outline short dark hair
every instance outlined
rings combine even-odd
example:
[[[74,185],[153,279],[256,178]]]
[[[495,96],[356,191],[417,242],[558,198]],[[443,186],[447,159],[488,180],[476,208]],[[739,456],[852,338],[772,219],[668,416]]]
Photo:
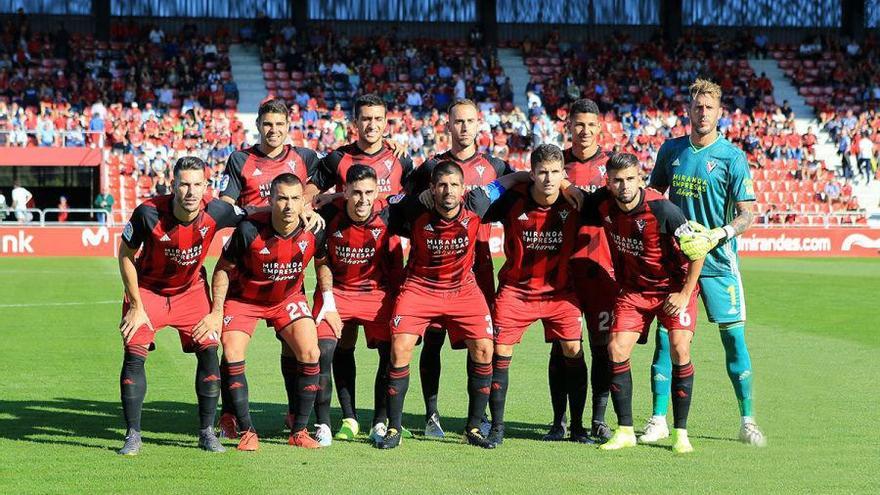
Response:
[[[293,186],[298,185],[302,186],[302,182],[295,174],[287,172],[289,173],[283,173],[274,178],[271,183],[270,187],[270,191],[273,196],[277,191],[277,187],[282,184],[284,185]]]
[[[365,94],[358,97],[355,102],[354,108],[355,118],[359,117],[362,108],[367,107],[380,106],[387,114],[387,106],[384,100],[375,94]]]
[[[562,150],[557,146],[553,144],[541,144],[531,152],[530,161],[531,167],[533,168],[537,165],[542,163],[555,162],[564,164],[564,158]]]
[[[173,168],[173,174],[175,178],[178,177],[180,172],[185,171],[198,170],[204,172],[208,165],[200,158],[195,156],[184,156],[177,160]]]
[[[447,114],[450,115],[454,108],[458,106],[470,106],[474,108],[479,113],[479,108],[476,103],[472,100],[467,98],[459,98],[454,100],[448,105],[447,110]]]
[[[457,174],[463,181],[464,175],[462,168],[455,162],[450,160],[446,160],[439,163],[434,167],[431,173],[431,184],[436,184],[441,176]]]
[[[570,117],[572,117],[576,114],[583,113],[590,114],[594,114],[598,115],[600,113],[598,106],[594,101],[590,99],[584,98],[585,99],[580,99],[572,103],[570,107],[569,112]]]
[[[638,159],[634,154],[628,153],[616,153],[611,156],[606,165],[606,170],[611,171],[617,171],[626,169],[632,167],[638,167],[639,163]]]
[[[279,98],[275,98],[264,102],[259,106],[258,113],[258,120],[261,119],[264,114],[271,113],[281,114],[289,119],[289,111],[285,101]]]
[[[377,181],[377,176],[375,170],[370,166],[362,164],[354,164],[347,170],[345,180],[346,184],[350,184],[361,180],[370,179]]]

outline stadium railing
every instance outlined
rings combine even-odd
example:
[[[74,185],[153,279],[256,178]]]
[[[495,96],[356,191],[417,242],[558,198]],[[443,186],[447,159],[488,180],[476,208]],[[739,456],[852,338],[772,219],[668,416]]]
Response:
[[[127,219],[123,218],[121,211],[112,211],[110,215],[110,223],[102,223],[97,220],[98,213],[106,213],[106,210],[93,208],[71,208],[64,210],[56,208],[46,208],[42,209],[34,208],[28,208],[24,210],[32,215],[31,219],[25,222],[20,222],[15,218],[16,210],[9,208],[0,211],[0,224],[11,225],[17,224],[22,225],[46,227],[44,226],[81,226],[104,225],[123,225]],[[57,220],[58,214],[64,212],[72,216],[81,218],[84,215],[88,215],[91,220],[67,220],[60,222]]]
[[[105,131],[85,131],[55,130],[54,132],[62,137],[61,147],[94,147],[103,148],[105,137]],[[36,135],[38,144],[41,131],[35,130],[14,130],[12,131],[0,131],[0,146],[17,147],[29,147],[33,148],[46,147],[58,147],[57,145],[45,146],[31,144],[30,138]],[[14,143],[14,138],[23,132],[28,138],[26,146],[20,146]],[[69,138],[76,134],[84,137],[84,141],[82,145],[76,144],[68,144]]]

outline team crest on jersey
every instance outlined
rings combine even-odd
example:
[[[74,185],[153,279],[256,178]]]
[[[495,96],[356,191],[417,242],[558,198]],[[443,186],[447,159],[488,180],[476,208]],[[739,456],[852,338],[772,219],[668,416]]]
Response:
[[[646,220],[642,219],[636,219],[635,222],[638,229],[640,233],[642,233],[647,224]]]
[[[710,173],[715,169],[716,165],[717,164],[713,161],[710,160],[706,162],[706,169],[708,173]]]
[[[598,166],[597,168],[601,175],[605,175],[607,170],[606,166],[602,165],[604,166]]]
[[[461,220],[460,223],[463,227],[467,228],[470,221],[470,218],[465,218]]]
[[[263,247],[260,251],[259,254],[263,255],[267,255],[271,253],[270,252],[267,247]]]
[[[171,239],[170,238],[166,232],[159,240],[161,241],[159,242],[170,242]]]
[[[390,196],[387,200],[389,204],[396,204],[400,202],[405,196],[406,195],[402,193],[396,195]]]
[[[485,167],[481,165],[479,165],[474,168],[482,179],[483,174],[485,170]]]
[[[673,167],[674,168],[679,166],[680,164],[680,162],[678,158],[677,158],[672,162],[671,167]]]
[[[298,242],[298,245],[302,253],[303,252],[304,253],[309,244],[309,241],[305,240],[303,240]]]
[[[379,236],[382,232],[382,229],[376,228],[370,231],[375,240],[377,240]]]
[[[401,320],[402,320],[402,316],[400,315],[395,315],[392,320],[395,327],[398,327]]]
[[[388,171],[391,172],[393,165],[393,161],[389,159],[387,159],[383,162]]]
[[[336,238],[342,238],[344,237],[340,230],[338,230],[334,232],[333,236]]]
[[[287,160],[287,165],[291,172],[294,173],[296,172],[296,165],[297,165],[295,160],[289,160],[288,162]]]
[[[203,239],[207,234],[209,230],[209,227],[205,226],[199,229],[199,231]]]
[[[129,222],[128,222],[125,227],[122,234],[124,239],[130,242],[132,240],[133,232],[133,225]]]
[[[228,174],[224,174],[220,179],[220,180],[218,184],[218,190],[221,192],[225,191],[228,187],[230,179],[229,175]]]
[[[252,177],[261,176],[262,174],[261,170],[257,168],[255,168],[251,175]]]
[[[567,218],[570,212],[567,210],[560,210],[559,213],[560,217],[564,222]]]

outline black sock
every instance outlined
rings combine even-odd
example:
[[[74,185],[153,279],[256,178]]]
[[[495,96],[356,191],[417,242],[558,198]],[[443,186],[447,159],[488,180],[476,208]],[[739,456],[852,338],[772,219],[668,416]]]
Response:
[[[288,415],[295,415],[297,398],[297,388],[298,376],[297,372],[298,364],[296,358],[292,356],[281,355],[280,360],[281,371],[285,386],[286,393],[288,400]]]
[[[379,361],[376,372],[374,384],[374,411],[372,424],[375,425],[381,422],[386,422],[388,415],[388,400],[387,396],[388,380],[388,368],[390,361],[390,343],[383,342],[378,345],[377,349],[379,356]]]
[[[611,370],[611,375],[610,392],[614,408],[618,418],[618,426],[633,426],[632,413],[632,378],[631,374],[630,361],[627,360],[623,362],[610,362]]]
[[[674,421],[674,428],[686,429],[693,388],[694,378],[694,368],[691,362],[683,365],[673,365],[673,369],[671,387],[671,391]]]
[[[509,367],[511,362],[512,356],[502,356],[496,354],[493,358],[493,372],[491,384],[491,389],[489,397],[489,407],[493,426],[504,425],[504,412],[509,382]]]
[[[390,366],[388,373],[388,386],[387,390],[388,402],[389,427],[394,428],[400,431],[402,423],[402,416],[405,397],[408,389],[410,378],[410,373],[409,364],[401,367],[396,367]]]
[[[245,374],[245,360],[240,362],[226,363],[224,366],[228,375],[228,389],[232,406],[235,413],[240,431],[246,431],[253,428],[249,410],[248,386]]]
[[[590,377],[590,383],[592,387],[592,421],[604,423],[606,410],[610,392],[610,366],[607,345],[590,345],[592,361],[592,373]]]
[[[315,402],[315,413],[317,423],[321,424],[330,425],[330,407],[332,392],[332,388],[331,371],[336,343],[336,339],[321,339],[318,343],[320,351],[319,365],[320,369],[318,382],[319,388]]]
[[[216,345],[196,352],[197,366],[195,380],[195,386],[198,402],[200,425],[201,429],[209,428],[213,426],[218,401],[220,394],[220,368]]]
[[[551,343],[551,350],[548,365],[548,378],[553,416],[553,425],[561,425],[564,423],[567,404],[567,395],[565,379],[564,358],[561,347],[558,342]]]
[[[141,413],[147,387],[145,371],[145,362],[148,351],[144,347],[132,346],[125,349],[120,378],[120,391],[124,418],[128,430],[141,431]]]
[[[473,362],[468,355],[467,364],[467,386],[469,402],[468,407],[468,413],[467,430],[478,428],[485,413],[488,404],[490,391],[492,382],[493,368],[491,363],[482,364]]]
[[[423,342],[419,365],[420,377],[425,405],[426,415],[426,419],[436,412],[439,416],[438,403],[438,395],[441,370],[441,351],[445,340],[446,330],[428,329],[423,336]]]
[[[226,370],[226,363],[225,357],[221,358],[220,375],[221,412],[221,414],[226,414],[228,413],[233,414],[235,413],[231,397],[229,394],[228,385],[228,374]]]
[[[305,428],[308,423],[311,412],[314,406],[319,386],[319,381],[320,367],[319,363],[299,363],[298,370],[296,409],[292,431],[297,432]]]
[[[333,358],[333,371],[335,383],[337,390],[337,395],[342,411],[343,418],[352,418],[357,419],[355,400],[356,368],[354,352],[356,348],[337,348]]]
[[[565,357],[566,388],[571,414],[570,420],[572,428],[583,428],[583,413],[586,403],[588,376],[588,372],[583,353],[581,350],[576,357]]]

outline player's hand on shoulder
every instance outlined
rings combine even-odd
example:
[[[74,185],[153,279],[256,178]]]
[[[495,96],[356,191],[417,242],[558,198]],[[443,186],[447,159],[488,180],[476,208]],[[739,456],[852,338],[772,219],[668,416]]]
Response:
[[[200,320],[193,329],[192,334],[193,340],[200,343],[207,341],[219,343],[220,339],[223,315],[219,312],[211,312]]]
[[[300,216],[300,218],[304,226],[304,230],[316,232],[325,229],[326,223],[323,217],[315,211],[310,209],[304,209]]]
[[[430,189],[427,189],[421,193],[420,193],[418,198],[421,204],[422,204],[429,209],[433,209],[434,205],[434,199]]]
[[[407,147],[395,140],[391,139],[385,139],[385,143],[389,146],[392,151],[394,157],[399,159],[406,156],[407,151]]]
[[[139,305],[131,305],[129,309],[123,317],[120,323],[120,331],[125,343],[128,344],[134,336],[137,330],[146,324],[152,331],[153,327],[143,307]]]
[[[319,194],[313,199],[312,206],[314,210],[319,210],[324,206],[334,201],[339,198],[343,198],[343,193],[327,193],[325,194]]]
[[[582,207],[584,199],[584,192],[579,188],[573,184],[568,183],[567,187],[563,187],[561,192],[565,200],[573,207],[580,211]],[[564,182],[562,186],[566,186]]]

